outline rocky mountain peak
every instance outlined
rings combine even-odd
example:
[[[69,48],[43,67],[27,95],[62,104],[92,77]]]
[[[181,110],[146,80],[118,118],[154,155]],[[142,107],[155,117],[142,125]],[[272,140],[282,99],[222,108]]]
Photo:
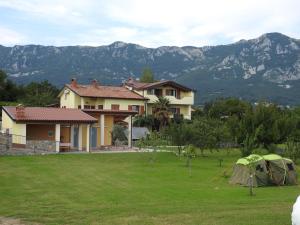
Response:
[[[164,46],[156,48],[147,48],[139,45],[118,41],[109,45],[96,47],[82,46],[69,46],[63,47],[31,45],[8,47],[0,46],[0,68],[5,70],[14,81],[23,83],[48,79],[52,83],[60,86],[69,81],[70,77],[76,74],[79,81],[84,83],[95,78],[106,84],[118,84],[130,76],[139,77],[144,67],[151,67],[157,79],[174,79],[199,90],[198,102],[202,102],[208,99],[227,95],[242,96],[249,98],[257,99],[264,97],[279,95],[280,102],[300,102],[300,96],[296,95],[298,84],[300,80],[300,41],[279,33],[267,33],[255,39],[243,40],[232,44],[226,45],[200,47],[188,46],[183,47],[171,46]],[[265,84],[263,94],[259,94],[259,91],[251,93],[252,90],[257,90],[261,84]],[[281,93],[289,93],[299,97],[283,98]]]

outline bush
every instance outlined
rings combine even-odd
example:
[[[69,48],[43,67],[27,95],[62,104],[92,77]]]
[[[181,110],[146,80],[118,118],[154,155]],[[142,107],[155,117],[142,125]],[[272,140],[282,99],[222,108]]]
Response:
[[[115,125],[113,126],[112,135],[112,140],[113,144],[121,143],[126,144],[127,142],[127,138],[125,134],[125,127],[124,127],[120,125]]]

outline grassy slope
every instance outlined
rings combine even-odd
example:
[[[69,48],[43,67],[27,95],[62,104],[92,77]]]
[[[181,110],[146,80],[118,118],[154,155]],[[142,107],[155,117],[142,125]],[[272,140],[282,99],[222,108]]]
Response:
[[[231,174],[231,168],[238,155],[225,156],[223,168],[218,167],[219,152],[207,157],[195,159],[193,163],[192,176],[189,177],[187,168],[184,167],[184,161],[169,153],[157,153],[155,164],[149,163],[149,157],[151,153],[129,153],[127,154],[56,155],[16,157],[0,157],[0,216],[9,216],[46,224],[175,224],[203,224],[216,225],[220,224],[241,225],[251,224],[278,225],[290,224],[290,214],[292,205],[299,192],[299,186],[261,188],[255,189],[256,197],[248,197],[248,188],[228,185],[228,180],[221,175],[226,171]]]

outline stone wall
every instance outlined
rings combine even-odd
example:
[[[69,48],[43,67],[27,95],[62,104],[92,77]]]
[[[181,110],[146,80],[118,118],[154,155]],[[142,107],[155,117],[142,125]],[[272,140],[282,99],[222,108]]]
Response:
[[[55,141],[43,140],[27,140],[26,143],[26,148],[31,149],[32,149],[36,152],[55,152],[56,150],[56,143]]]
[[[0,133],[0,155],[4,154],[8,154],[7,153],[12,147],[12,136],[8,134],[6,134]]]
[[[55,153],[56,151],[56,143],[55,141],[41,140],[28,140],[26,141],[26,145],[21,147],[16,145],[12,143],[12,135],[0,133],[0,155],[26,155],[50,153]]]

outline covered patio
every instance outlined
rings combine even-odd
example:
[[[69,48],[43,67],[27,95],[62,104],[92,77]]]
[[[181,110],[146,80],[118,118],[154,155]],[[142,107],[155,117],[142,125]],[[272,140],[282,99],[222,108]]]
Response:
[[[29,107],[18,106],[16,107],[3,107],[3,114],[5,121],[3,125],[3,132],[12,135],[12,143],[14,147],[32,149],[30,148],[39,149],[43,149],[50,152],[54,151],[58,152],[66,150],[83,150],[90,151],[90,129],[93,124],[97,122],[97,119],[77,109],[53,108]],[[79,127],[78,132],[76,137],[72,132],[72,127]],[[81,131],[83,127],[86,127],[86,132]],[[82,141],[83,139],[87,140],[84,146]]]
[[[137,114],[138,112],[130,110],[111,110],[87,109],[83,109],[83,111],[98,120],[97,122],[93,124],[90,128],[90,146],[92,150],[101,149],[104,147],[112,146],[112,132],[114,124],[121,124],[129,130],[127,140],[128,138],[128,147],[131,148],[132,146],[132,120],[133,116]],[[83,140],[84,144],[88,141]],[[83,126],[84,132],[86,130]]]

